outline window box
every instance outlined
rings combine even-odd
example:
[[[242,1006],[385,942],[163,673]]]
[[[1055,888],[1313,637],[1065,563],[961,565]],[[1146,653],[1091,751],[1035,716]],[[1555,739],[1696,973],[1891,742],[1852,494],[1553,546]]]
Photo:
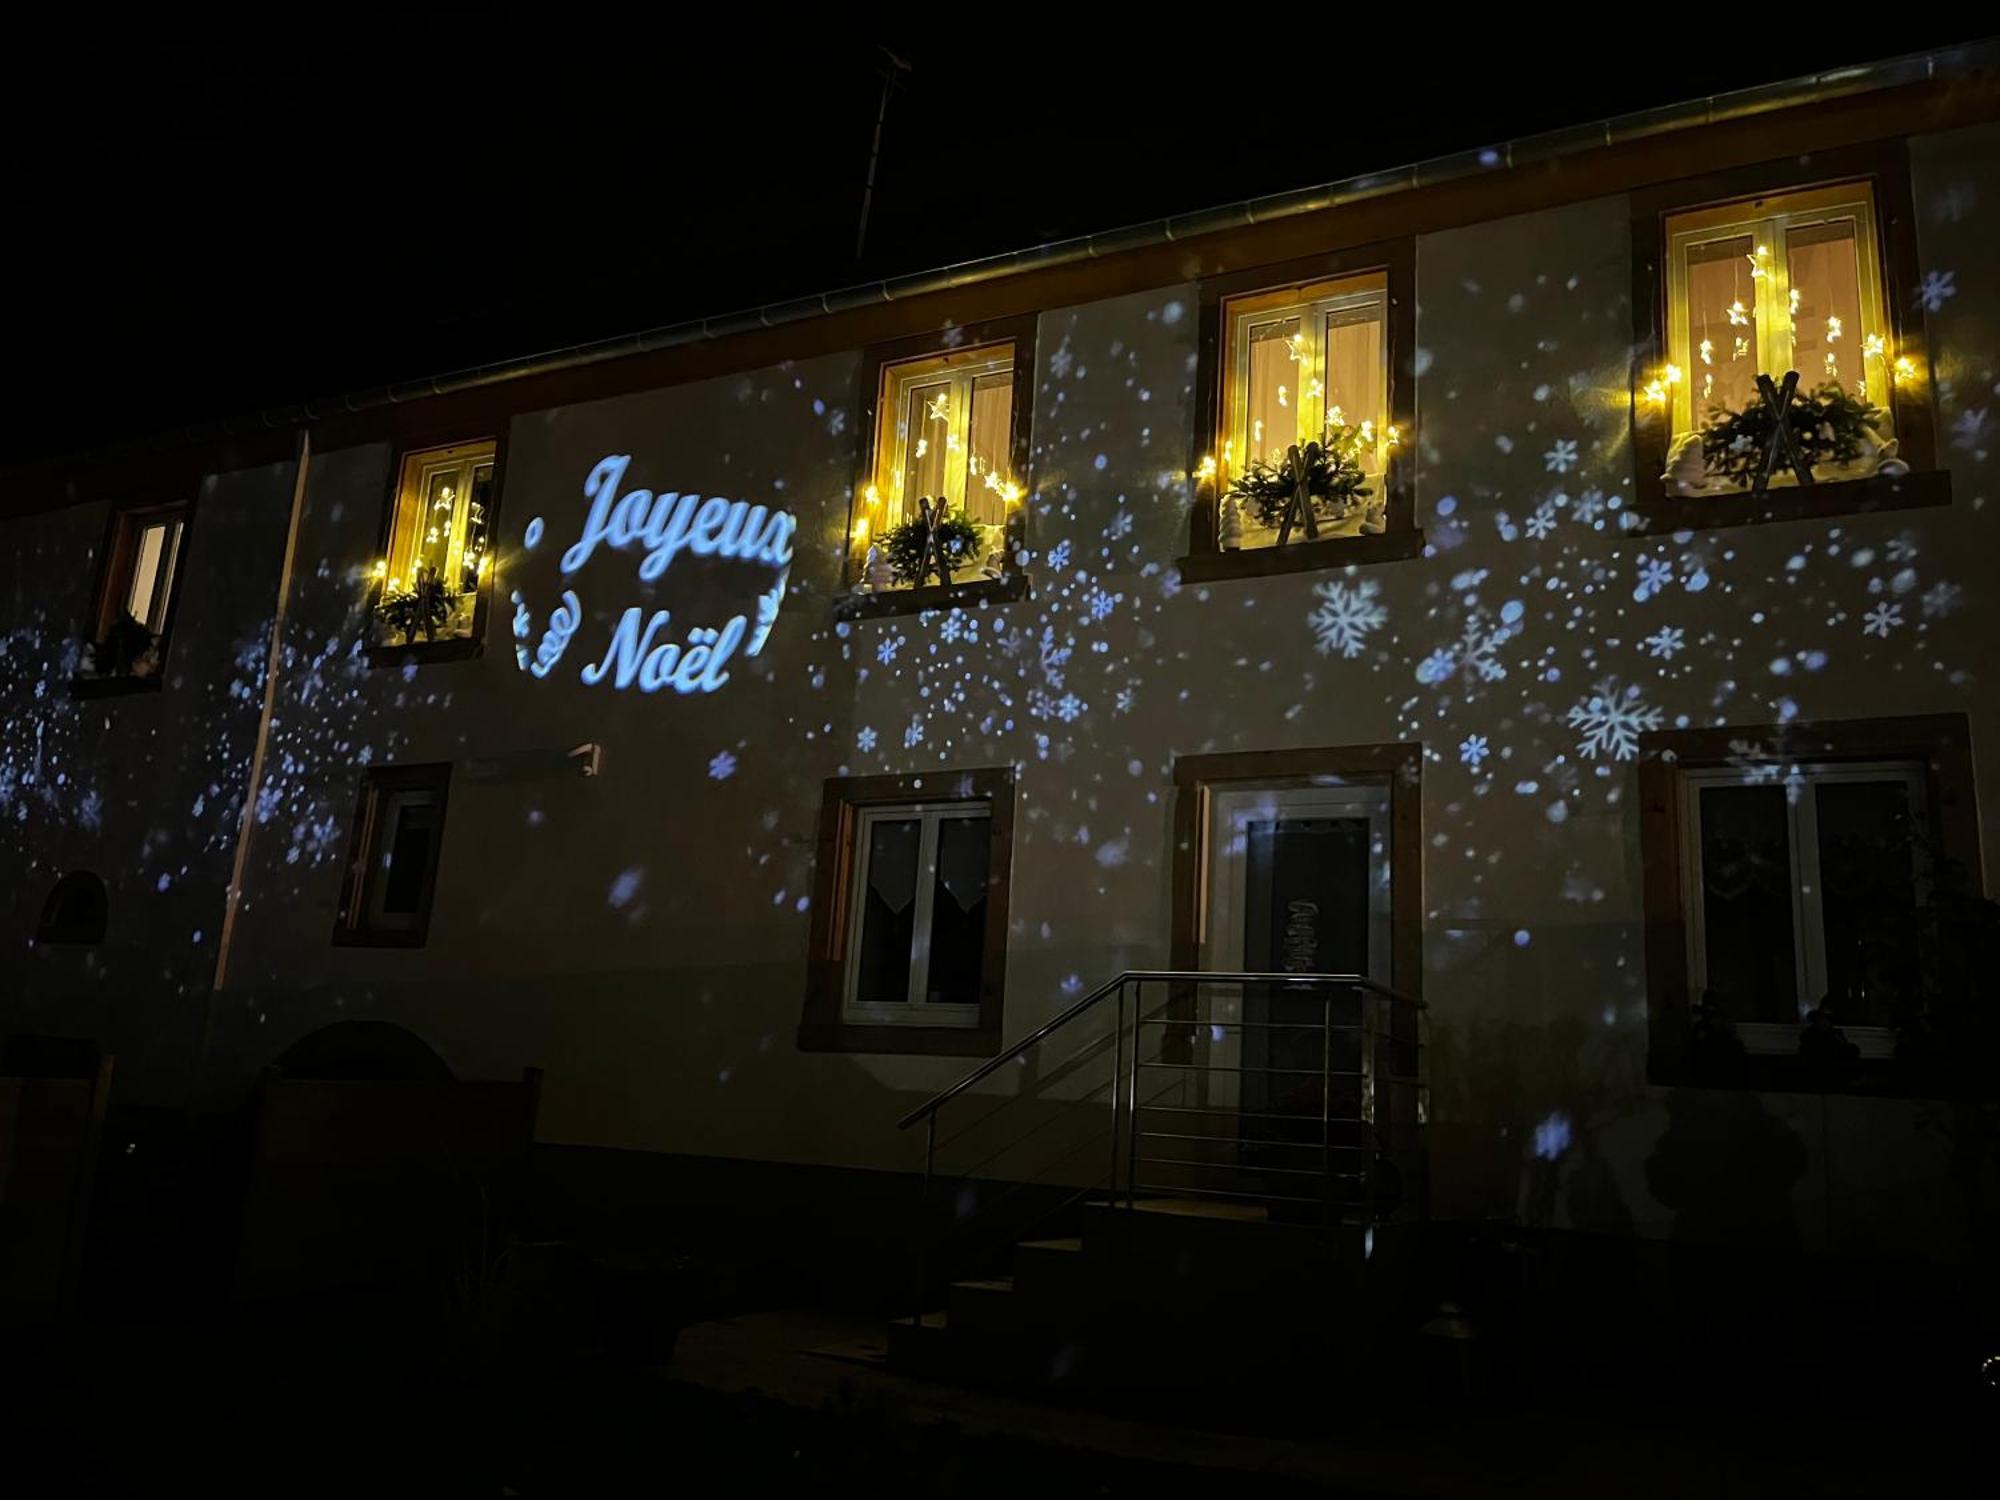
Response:
[[[861,376],[864,405],[857,427],[863,446],[850,522],[845,597],[836,608],[840,618],[909,613],[987,599],[1023,597],[1020,569],[1030,448],[1036,320],[1027,316],[956,330],[951,344],[938,334],[875,346],[864,352]],[[924,502],[943,505],[946,516],[976,528],[976,542],[964,553],[952,552],[951,583],[906,565],[899,577],[891,556],[904,556],[919,535]]]
[[[187,540],[193,507],[186,501],[135,501],[114,505],[107,530],[92,613],[79,670],[71,686],[74,697],[92,698],[158,690],[164,678],[167,649],[186,566]]]
[[[1202,284],[1195,451],[1190,466],[1196,485],[1188,555],[1179,564],[1184,581],[1202,582],[1402,559],[1422,555],[1424,540],[1414,521],[1413,459],[1406,447],[1414,407],[1414,251],[1407,239],[1212,278]],[[1350,502],[1330,502],[1266,513],[1244,503],[1236,491],[1252,472],[1283,470],[1312,443],[1335,447],[1352,463],[1368,493]]]
[[[375,567],[369,607],[368,656],[372,666],[463,659],[481,653],[492,583],[500,458],[498,442],[490,439],[421,449],[403,454],[385,517],[382,554]]]
[[[333,940],[337,945],[418,947],[425,944],[432,907],[450,780],[450,764],[376,767],[365,770],[349,850],[349,860]]]
[[[1650,1040],[1649,1072],[1654,1082],[1909,1093],[1923,1080],[1895,1063],[1899,1029],[1926,1000],[1925,979],[1938,965],[1931,929],[1937,879],[1960,872],[1975,892],[1981,885],[1967,720],[1954,716],[1661,732],[1642,739],[1641,814]],[[1805,1043],[1809,1013],[1823,1006],[1848,1046],[1817,1058]]]
[[[1948,484],[1937,471],[1927,349],[1916,283],[1914,224],[1904,149],[1891,143],[1693,178],[1634,197],[1634,443],[1638,470],[1634,510],[1649,533],[1950,502]],[[1881,412],[1861,452],[1849,462],[1822,461],[1804,485],[1783,464],[1762,493],[1712,477],[1702,459],[1699,431],[1715,412],[1738,412],[1758,400],[1758,375],[1777,381],[1795,369],[1801,394],[1830,381]]]
[[[801,1050],[991,1056],[1000,1047],[1010,879],[1013,772],[998,769],[955,773],[834,779],[827,782],[817,854],[808,989],[799,1039]]]

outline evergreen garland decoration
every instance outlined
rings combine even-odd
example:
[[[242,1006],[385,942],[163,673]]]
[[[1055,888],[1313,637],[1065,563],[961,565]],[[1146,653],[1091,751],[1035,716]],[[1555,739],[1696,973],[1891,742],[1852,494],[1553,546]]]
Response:
[[[385,589],[377,607],[377,616],[392,634],[401,634],[404,644],[413,644],[419,631],[428,639],[434,639],[436,631],[449,621],[458,597],[443,587],[433,572],[427,571],[418,578],[414,587],[407,589]]]
[[[953,572],[977,560],[984,552],[983,528],[961,515],[945,514],[945,500],[938,499],[935,519],[926,519],[927,501],[918,501],[919,514],[896,525],[881,537],[882,552],[897,583],[918,586],[943,563],[946,576],[940,581],[949,584]]]
[[[1811,470],[1827,463],[1846,464],[1859,458],[1879,444],[1873,426],[1884,414],[1862,398],[1847,393],[1838,382],[1826,382],[1807,394],[1792,389],[1782,404],[1793,444]],[[1739,412],[1714,408],[1700,433],[1706,474],[1743,488],[1756,488],[1776,436],[1772,403],[1761,394],[1749,400]]]
[[[1264,526],[1278,526],[1294,507],[1302,478],[1316,521],[1341,522],[1363,506],[1370,494],[1360,457],[1374,445],[1357,430],[1335,422],[1325,428],[1325,440],[1290,449],[1282,465],[1256,461],[1234,480],[1226,494],[1253,511]],[[1311,536],[1316,531],[1302,515],[1291,519]]]

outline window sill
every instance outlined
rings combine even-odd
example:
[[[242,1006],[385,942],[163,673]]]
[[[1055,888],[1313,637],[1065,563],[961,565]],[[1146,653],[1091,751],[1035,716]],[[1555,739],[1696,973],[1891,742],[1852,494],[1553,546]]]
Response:
[[[1773,487],[1755,501],[1745,492],[1690,496],[1660,495],[1635,507],[1644,519],[1625,535],[1646,536],[1805,519],[1813,519],[1949,505],[1951,500],[1950,474],[1944,470],[1930,470],[1899,476],[1877,475],[1822,483]]]
[[[158,692],[163,688],[164,679],[160,674],[145,677],[123,676],[99,677],[78,676],[71,679],[71,697],[80,700],[100,699]]]
[[[1331,538],[1300,543],[1227,551],[1198,551],[1176,561],[1183,584],[1197,584],[1408,560],[1424,555],[1425,535],[1420,529],[1404,529],[1372,535]]]
[[[409,644],[378,645],[373,643],[364,649],[370,669],[398,667],[408,664],[422,665],[473,659],[483,655],[484,642],[474,636],[440,641],[421,641]]]
[[[827,1024],[807,1022],[799,1026],[797,1041],[800,1052],[825,1053],[865,1053],[990,1058],[999,1050],[1000,1041],[997,1029],[977,1027],[921,1027],[907,1024],[887,1025]]]
[[[1019,601],[1030,595],[1030,577],[1025,571],[1014,571],[995,579],[980,578],[958,583],[849,594],[835,602],[835,620],[848,620],[897,616],[955,608],[976,608]]]

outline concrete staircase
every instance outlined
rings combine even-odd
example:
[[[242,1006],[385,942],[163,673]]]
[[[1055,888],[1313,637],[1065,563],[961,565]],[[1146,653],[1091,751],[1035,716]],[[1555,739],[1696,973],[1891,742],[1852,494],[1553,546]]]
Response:
[[[993,1274],[953,1280],[942,1289],[941,1306],[891,1323],[888,1345],[891,1367],[930,1378],[983,1386],[1157,1389],[1294,1380],[1308,1366],[1317,1379],[1339,1377],[1378,1343],[1377,1334],[1399,1307],[1404,1226],[1345,1224],[1328,1233],[1276,1223],[1264,1205],[1188,1198],[1141,1199],[1132,1205],[1099,1201],[1081,1205],[1073,1234],[1017,1241]]]

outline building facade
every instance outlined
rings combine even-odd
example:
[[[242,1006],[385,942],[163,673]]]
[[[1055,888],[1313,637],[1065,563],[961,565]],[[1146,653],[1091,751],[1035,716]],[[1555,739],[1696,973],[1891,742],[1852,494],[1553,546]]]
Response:
[[[1975,55],[1442,163],[1270,212],[778,314],[726,329],[163,450],[18,475],[6,485],[0,840],[6,1029],[98,1038],[131,1100],[196,1109],[225,1105],[293,1042],[339,1019],[389,1020],[428,1041],[462,1078],[544,1068],[543,1141],[731,1162],[910,1172],[919,1155],[897,1118],[1122,969],[1290,969],[1367,974],[1429,1007],[1431,1213],[1659,1239],[1757,1237],[1802,1249],[1962,1259],[1969,1247],[1940,1105],[1897,1055],[1936,962],[1935,893],[1993,863],[2000,723],[1986,695],[2000,305],[1989,222],[2000,197],[2000,96]],[[1765,440],[1687,444],[1711,407],[1741,413],[1789,369],[1875,408],[1804,455],[1773,444],[1774,481],[1755,487]]]

